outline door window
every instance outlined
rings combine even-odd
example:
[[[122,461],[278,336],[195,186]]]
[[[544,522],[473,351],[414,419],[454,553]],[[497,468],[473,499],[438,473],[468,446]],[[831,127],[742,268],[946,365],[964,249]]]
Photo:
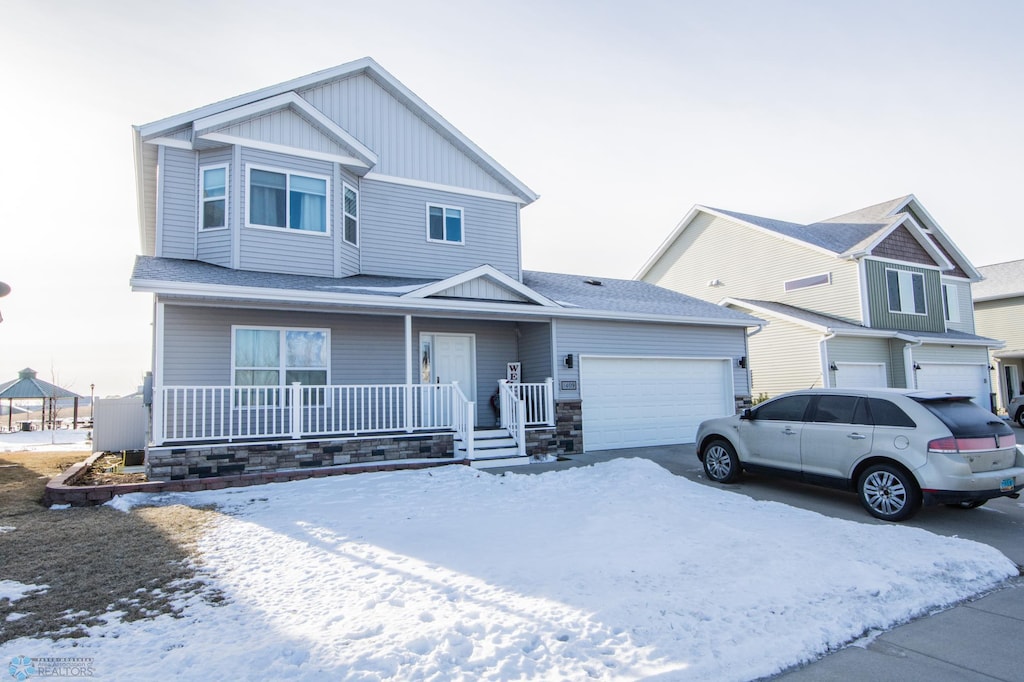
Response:
[[[757,420],[802,421],[810,399],[810,395],[794,395],[777,399],[764,404],[755,410],[755,416]]]

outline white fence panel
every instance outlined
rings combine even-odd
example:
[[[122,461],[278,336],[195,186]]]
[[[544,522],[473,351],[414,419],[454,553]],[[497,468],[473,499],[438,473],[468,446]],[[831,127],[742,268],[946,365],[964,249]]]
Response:
[[[125,398],[107,399],[97,399],[94,409],[93,420],[93,452],[116,452],[124,450],[143,450],[146,445],[149,414],[148,408],[144,405],[142,396],[130,396]]]

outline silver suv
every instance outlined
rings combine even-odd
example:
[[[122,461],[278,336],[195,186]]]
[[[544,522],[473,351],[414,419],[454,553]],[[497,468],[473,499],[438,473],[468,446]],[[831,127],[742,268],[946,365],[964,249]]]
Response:
[[[999,418],[974,404],[967,396],[899,389],[813,389],[780,395],[740,414],[701,422],[697,434],[697,453],[709,478],[720,483],[734,482],[743,470],[780,475],[803,481],[857,492],[864,507],[872,516],[891,521],[909,519],[922,504],[942,504],[970,510],[1000,495],[1017,498],[1024,485],[1024,450],[1017,447],[1013,430]]]
[[[1013,398],[1009,404],[1008,411],[1009,416],[1013,419],[1022,427],[1024,427],[1024,394]]]

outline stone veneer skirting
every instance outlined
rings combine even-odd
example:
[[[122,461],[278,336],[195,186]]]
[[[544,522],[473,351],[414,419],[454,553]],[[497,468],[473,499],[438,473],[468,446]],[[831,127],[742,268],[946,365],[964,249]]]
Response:
[[[536,457],[554,456],[583,453],[582,422],[582,402],[578,400],[557,401],[555,406],[556,424],[553,429],[544,427],[527,429],[526,434],[527,441],[526,448],[527,454]]]
[[[284,470],[427,459],[453,459],[453,435],[449,433],[382,436],[343,439],[294,440],[256,443],[225,443],[151,447],[146,451],[146,476],[152,481],[172,481],[245,474],[254,474]]]

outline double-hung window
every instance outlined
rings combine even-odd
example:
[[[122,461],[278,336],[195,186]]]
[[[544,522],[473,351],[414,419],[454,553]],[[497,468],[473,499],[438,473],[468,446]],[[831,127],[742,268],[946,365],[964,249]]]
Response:
[[[886,269],[887,294],[889,311],[898,313],[922,315],[927,314],[925,297],[924,274],[904,270]]]
[[[463,208],[437,205],[427,205],[427,235],[428,241],[464,244]]]
[[[233,331],[233,381],[235,386],[286,386],[296,382],[306,385],[328,385],[329,343],[329,331],[325,329],[301,329],[291,328],[277,329],[242,327],[235,327]]]
[[[943,284],[942,287],[943,299],[944,317],[945,321],[949,322],[960,323],[959,297],[957,287],[953,285]]]
[[[281,170],[252,166],[248,167],[248,226],[269,227],[323,233],[328,232],[329,177],[303,174]]]
[[[343,188],[344,201],[343,199],[343,212],[344,216],[343,237],[344,241],[354,245],[358,245],[358,194],[356,190],[348,185],[344,183]]]
[[[228,165],[222,165],[218,166],[205,166],[200,169],[200,193],[202,205],[201,214],[201,229],[226,228],[227,190]]]

